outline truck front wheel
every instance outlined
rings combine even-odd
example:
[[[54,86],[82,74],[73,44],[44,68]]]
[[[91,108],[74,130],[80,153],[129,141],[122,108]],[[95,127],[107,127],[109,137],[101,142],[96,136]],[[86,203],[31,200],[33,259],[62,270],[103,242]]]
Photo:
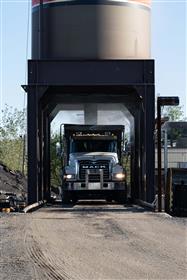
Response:
[[[68,192],[66,191],[62,191],[62,204],[69,204],[70,202],[70,196]]]
[[[125,204],[127,200],[127,198],[126,191],[120,191],[118,192],[117,192],[115,200],[117,200],[115,201],[121,204]]]

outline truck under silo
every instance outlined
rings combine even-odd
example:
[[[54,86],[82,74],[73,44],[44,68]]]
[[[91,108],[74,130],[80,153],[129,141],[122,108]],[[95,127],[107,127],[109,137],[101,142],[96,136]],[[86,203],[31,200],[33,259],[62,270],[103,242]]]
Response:
[[[132,125],[134,131],[132,161],[132,169],[134,173],[131,182],[131,198],[152,202],[154,197],[154,62],[150,57],[150,21],[151,9],[149,0],[132,0],[126,1],[93,0],[89,1],[75,0],[32,0],[32,59],[28,63],[28,84],[23,87],[27,91],[28,103],[28,204],[50,197],[50,123],[56,115],[58,105],[75,104],[83,104],[85,108],[85,124],[93,124],[90,120],[94,117],[94,124],[98,126],[97,117],[97,104],[109,102],[111,106],[116,103],[124,104],[134,120]]]
[[[61,132],[61,137],[60,152],[58,152],[62,157],[62,200],[64,203],[75,202],[79,199],[97,198],[102,199],[106,199],[108,202],[114,200],[123,204],[126,200],[127,189],[125,171],[122,165],[122,158],[124,150],[124,126],[120,125],[108,125],[104,126],[100,125],[65,125],[61,125],[61,131],[64,130],[63,138]]]

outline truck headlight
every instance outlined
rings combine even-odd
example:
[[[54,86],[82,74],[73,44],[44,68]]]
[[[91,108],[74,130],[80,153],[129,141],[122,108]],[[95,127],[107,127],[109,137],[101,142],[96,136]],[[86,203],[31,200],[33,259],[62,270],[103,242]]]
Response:
[[[123,173],[118,173],[114,175],[115,178],[121,180],[125,178],[125,174]]]
[[[64,179],[73,179],[74,177],[74,175],[72,174],[66,174],[65,176],[64,174]]]

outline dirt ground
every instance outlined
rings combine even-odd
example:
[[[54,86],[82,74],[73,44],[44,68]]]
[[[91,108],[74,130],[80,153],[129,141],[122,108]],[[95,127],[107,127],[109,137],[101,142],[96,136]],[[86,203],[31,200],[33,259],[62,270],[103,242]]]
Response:
[[[139,280],[150,279],[162,279],[187,280],[187,218],[176,218],[163,214],[158,214],[146,211],[142,208],[135,206],[130,206],[126,207],[114,204],[107,204],[103,202],[85,202],[71,207],[62,207],[58,205],[51,207],[45,207],[35,212],[28,214],[15,213],[11,214],[0,214],[0,280],[18,280],[38,280],[51,279],[60,280],[71,279],[94,280],[98,279],[102,280],[133,279]]]

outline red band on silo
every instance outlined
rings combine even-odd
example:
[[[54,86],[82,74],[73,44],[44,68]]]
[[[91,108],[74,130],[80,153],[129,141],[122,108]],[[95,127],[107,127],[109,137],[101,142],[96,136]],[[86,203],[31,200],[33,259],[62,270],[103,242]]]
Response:
[[[151,5],[151,0],[131,0],[128,2],[135,2],[139,4],[143,4],[149,6]]]
[[[141,5],[147,6],[149,7],[151,3],[151,0],[132,0],[126,1],[122,0],[121,2],[125,2],[130,3]],[[42,0],[41,4],[42,3],[44,4],[48,3],[61,2],[66,2],[62,0],[63,1],[59,0],[59,1],[52,0]],[[32,0],[32,5],[33,7],[39,5],[41,0]],[[87,4],[86,0],[85,2],[85,6]],[[120,3],[120,0],[119,1]]]

